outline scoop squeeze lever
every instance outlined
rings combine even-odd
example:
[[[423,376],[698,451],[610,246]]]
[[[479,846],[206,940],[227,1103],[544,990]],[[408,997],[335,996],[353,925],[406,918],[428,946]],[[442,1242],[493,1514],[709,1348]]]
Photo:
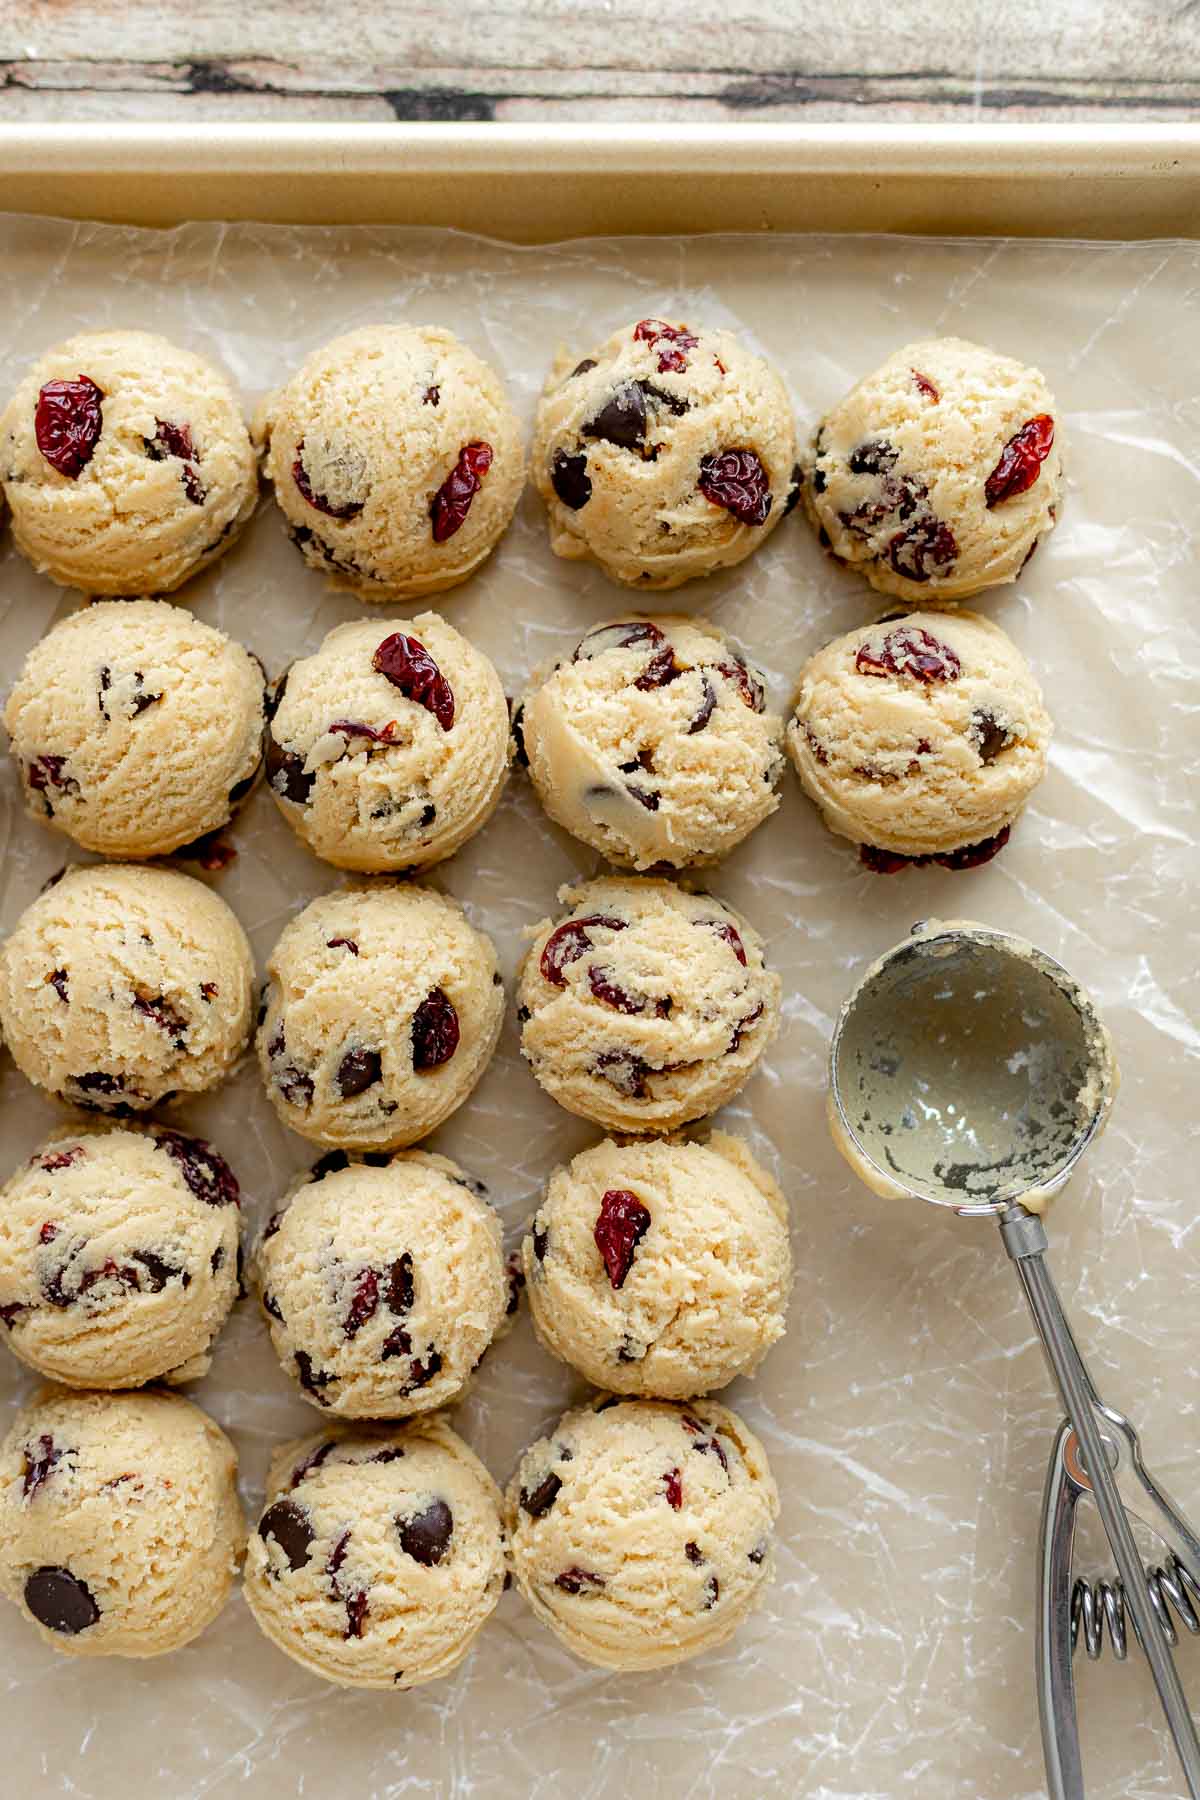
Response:
[[[1094,1621],[1087,1645],[1098,1644],[1092,1589],[1069,1578],[1076,1503],[1086,1493],[1095,1501],[1117,1566],[1118,1582],[1100,1584],[1115,1646],[1123,1653],[1125,1608],[1146,1655],[1193,1799],[1200,1800],[1200,1744],[1171,1653],[1176,1636],[1165,1602],[1170,1597],[1188,1628],[1200,1629],[1191,1599],[1200,1600],[1200,1540],[1142,1465],[1138,1435],[1122,1416],[1102,1403],[1083,1362],[1045,1259],[1047,1240],[1038,1212],[1067,1179],[1106,1120],[1119,1081],[1110,1041],[1090,999],[1057,962],[1020,937],[967,921],[927,921],[872,965],[841,1007],[830,1049],[829,1121],[835,1143],[862,1180],[884,1198],[914,1197],[952,1208],[963,1216],[994,1216],[1018,1274],[1068,1418],[1056,1437],[1043,1509],[1037,1651],[1037,1685],[1050,1800],[1082,1800],[1083,1788],[1071,1655],[1080,1622]],[[1134,1538],[1130,1517],[1145,1521],[1167,1545],[1166,1566],[1146,1573]]]

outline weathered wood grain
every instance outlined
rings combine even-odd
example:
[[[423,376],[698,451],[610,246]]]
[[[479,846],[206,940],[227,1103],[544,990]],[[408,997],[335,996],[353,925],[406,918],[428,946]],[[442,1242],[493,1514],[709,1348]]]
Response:
[[[502,1],[487,7],[446,0],[372,5],[364,0],[0,0],[0,120],[81,119],[575,120],[766,119],[781,120],[1026,118],[1180,120],[1200,116],[1200,3],[1190,0],[956,0],[934,9],[923,0],[841,0],[820,8],[805,0],[560,0]]]

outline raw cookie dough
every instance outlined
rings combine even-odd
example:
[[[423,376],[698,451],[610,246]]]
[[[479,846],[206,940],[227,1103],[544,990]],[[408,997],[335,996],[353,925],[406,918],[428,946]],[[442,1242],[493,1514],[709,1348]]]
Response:
[[[621,329],[581,361],[562,352],[551,371],[538,409],[532,463],[535,480],[548,508],[552,548],[561,558],[594,560],[616,581],[648,590],[675,588],[687,580],[742,561],[764,540],[794,504],[796,441],[792,409],[783,382],[772,368],[727,331],[647,319]]]
[[[783,1336],[792,1273],[786,1200],[740,1139],[715,1131],[705,1144],[683,1141],[601,1142],[554,1172],[522,1249],[532,1320],[541,1343],[597,1385],[621,1393],[683,1398],[717,1388],[755,1369],[773,1343]]]
[[[1041,372],[965,340],[946,337],[905,346],[856,386],[822,421],[804,461],[802,491],[806,512],[835,556],[859,570],[875,590],[919,603],[963,600],[987,588],[1015,580],[1043,536],[1054,527],[1063,483],[1061,423]]]
[[[177,1381],[199,1379],[210,1368],[210,1348],[238,1294],[239,1188],[229,1166],[207,1142],[156,1126],[94,1124],[78,1131],[60,1127],[0,1190],[0,1317],[10,1349],[42,1374],[75,1387],[126,1388],[159,1379]]]
[[[312,1403],[342,1417],[384,1419],[426,1412],[456,1399],[505,1319],[508,1296],[499,1219],[475,1182],[446,1157],[407,1150],[375,1166],[333,1152],[293,1184],[280,1211],[269,1219],[254,1257],[253,1276],[278,1358]]]
[[[505,693],[492,663],[434,612],[409,620],[347,622],[331,631],[315,654],[293,664],[275,687],[266,753],[268,781],[282,813],[315,853],[337,866],[364,872],[397,871],[428,866],[452,854],[488,820],[498,803],[507,777],[511,739]]]
[[[835,640],[813,655],[803,672],[787,734],[788,749],[804,787],[833,831],[869,848],[863,859],[885,873],[907,858],[946,858],[950,867],[972,867],[1003,846],[1009,829],[1044,773],[1052,729],[1037,682],[1020,652],[1000,627],[971,612],[914,612],[862,627]]]
[[[186,610],[161,601],[101,601],[62,620],[31,650],[7,702],[4,717],[29,813],[97,853],[135,858],[164,855],[224,825],[252,787],[260,762],[264,711],[264,678],[261,666],[247,650]]]
[[[762,1445],[734,1413],[710,1399],[684,1403],[599,1397],[564,1415],[554,1430],[527,1449],[507,1490],[505,1514],[516,1581],[536,1614],[578,1657],[616,1670],[644,1670],[680,1662],[726,1642],[760,1600],[773,1573],[772,1531],[780,1504]]]
[[[486,559],[508,525],[525,480],[521,430],[497,373],[446,330],[379,324],[349,332],[314,352],[281,390],[267,400],[255,429],[265,446],[265,468],[294,540],[308,564],[369,601],[411,597],[450,588],[462,582]]]
[[[333,1430],[283,1446],[273,1457],[267,1482],[265,1509],[248,1543],[244,1593],[259,1626],[275,1645],[312,1672],[344,1686],[387,1689],[408,1688],[446,1675],[461,1662],[494,1609],[505,1584],[506,1558],[499,1491],[479,1459],[439,1415],[389,1429]]]
[[[532,686],[517,716],[516,727],[538,796],[552,820],[612,861],[642,869],[665,863],[677,867],[713,862],[727,853],[775,810],[783,765],[781,720],[766,711],[765,683],[719,629],[701,620],[661,614],[652,619],[628,617],[593,628],[568,658]]]
[[[213,364],[151,332],[118,329],[81,334],[50,350],[31,368],[0,418],[0,466],[18,547],[37,569],[63,585],[102,595],[139,595],[171,592],[228,549],[254,510],[257,497],[256,457],[237,399],[224,375]]]
[[[379,884],[331,893],[312,902],[285,928],[268,961],[268,1006],[257,1036],[258,1056],[269,1096],[283,1121],[313,1142],[362,1150],[400,1149],[428,1134],[467,1098],[493,1054],[504,1012],[504,993],[493,943],[470,924],[456,901],[426,888]]]
[[[558,893],[568,916],[540,923],[522,968],[518,993],[523,1052],[540,1084],[567,1110],[623,1132],[667,1132],[715,1110],[741,1090],[778,1027],[781,981],[764,966],[762,939],[739,913],[711,895],[689,893],[664,880],[608,876]]]
[[[204,1412],[182,1397],[153,1392],[98,1394],[46,1387],[16,1418],[0,1449],[0,1587],[40,1629],[43,1639],[57,1650],[79,1655],[153,1656],[188,1644],[217,1616],[227,1597],[246,1538],[236,1487],[236,1455],[230,1440]]]
[[[179,1094],[197,1094],[222,1082],[243,1052],[251,1026],[253,966],[246,935],[227,904],[198,880],[167,870],[115,864],[70,868],[25,909],[0,951],[0,1015],[4,1038],[19,1068],[32,1082],[70,1104],[116,1113],[144,1111]]]

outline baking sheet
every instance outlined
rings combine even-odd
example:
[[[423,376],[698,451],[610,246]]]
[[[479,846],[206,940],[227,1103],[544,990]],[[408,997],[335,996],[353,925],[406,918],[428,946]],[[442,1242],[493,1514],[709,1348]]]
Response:
[[[825,1047],[837,1004],[867,963],[921,917],[953,910],[1033,937],[1093,991],[1113,1031],[1126,1078],[1109,1131],[1050,1214],[1054,1265],[1102,1393],[1142,1426],[1149,1464],[1194,1516],[1200,1515],[1195,1092],[1200,979],[1195,798],[1200,769],[1200,627],[1195,567],[1200,447],[1200,246],[769,237],[598,241],[523,250],[447,233],[200,225],[165,234],[16,218],[0,221],[0,390],[43,348],[69,332],[107,324],[147,325],[224,361],[250,405],[328,335],[379,319],[446,324],[505,372],[526,420],[556,341],[582,353],[623,322],[652,314],[697,318],[747,331],[789,380],[802,428],[893,347],[929,332],[967,335],[1042,366],[1068,425],[1069,498],[1060,524],[1016,586],[982,602],[1033,660],[1058,726],[1049,773],[1003,856],[980,871],[871,876],[818,823],[789,772],[780,811],[709,880],[763,931],[785,987],[784,1027],[763,1072],[723,1116],[774,1168],[791,1199],[798,1277],[787,1339],[728,1396],[765,1440],[783,1495],[778,1578],[765,1607],[725,1650],[647,1680],[577,1665],[510,1592],[466,1665],[446,1682],[395,1697],[346,1693],[318,1682],[263,1642],[238,1596],[197,1644],[147,1665],[56,1658],[5,1606],[0,1613],[0,1723],[8,1791],[61,1790],[98,1800],[155,1789],[179,1798],[241,1794],[579,1796],[936,1795],[941,1800],[1019,1800],[1044,1792],[1031,1667],[1034,1563],[1040,1485],[1058,1413],[1023,1304],[992,1225],[872,1198],[829,1146],[823,1120]],[[749,562],[667,599],[725,625],[767,671],[779,707],[810,649],[873,614],[870,590],[823,558],[799,513]],[[598,572],[552,559],[532,491],[496,557],[443,610],[494,658],[511,693],[533,665],[630,601]],[[596,1135],[544,1097],[520,1061],[511,1011],[499,1053],[471,1102],[431,1140],[485,1179],[514,1240],[552,1167]],[[244,639],[274,673],[360,607],[302,566],[267,498],[243,542],[185,593],[199,615]],[[490,826],[435,877],[498,940],[507,977],[559,884],[597,861],[546,824],[520,774]],[[211,1376],[189,1391],[234,1434],[253,1516],[271,1446],[314,1422],[279,1370],[253,1303],[243,1301],[220,1339]],[[1088,1795],[1117,1800],[1181,1791],[1143,1663],[1081,1669]],[[526,1315],[487,1360],[457,1423],[498,1478],[580,1387],[537,1349]],[[237,861],[212,880],[248,928],[260,966],[288,915],[341,878],[301,850],[261,790],[234,829]],[[230,1155],[256,1223],[314,1151],[278,1125],[251,1066],[185,1117]],[[0,927],[6,929],[71,846],[25,819],[9,767],[0,774]],[[6,538],[0,552],[0,665],[6,686],[29,644],[76,603],[29,573]],[[0,1136],[6,1173],[60,1116],[0,1060]],[[31,1381],[0,1351],[0,1415],[6,1421]],[[1200,1704],[1200,1645],[1184,1643],[1179,1663]]]

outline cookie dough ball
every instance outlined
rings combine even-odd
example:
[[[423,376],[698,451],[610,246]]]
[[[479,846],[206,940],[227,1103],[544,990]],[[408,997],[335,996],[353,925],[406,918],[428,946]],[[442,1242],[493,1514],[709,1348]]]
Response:
[[[261,665],[243,646],[166,601],[99,602],[59,622],[31,651],[8,699],[4,717],[29,812],[90,850],[113,856],[161,856],[223,826],[253,786],[261,755],[265,684]]]
[[[140,329],[83,333],[49,351],[32,367],[0,418],[0,468],[18,547],[36,568],[60,584],[102,596],[170,593],[229,548],[253,511],[257,496],[256,456],[237,399],[223,374],[205,359]]]
[[[622,328],[581,361],[562,354],[551,371],[538,412],[533,453],[534,477],[548,509],[552,548],[561,558],[594,560],[617,582],[648,590],[669,589],[747,558],[790,510],[796,459],[795,421],[784,384],[774,370],[730,332],[649,319]]]
[[[451,855],[485,823],[497,805],[507,777],[511,744],[506,696],[492,663],[435,613],[425,613],[414,619],[347,623],[332,630],[314,655],[294,663],[276,687],[267,747],[268,780],[281,812],[317,855],[338,866],[362,872],[399,871],[429,866]]]
[[[293,1185],[282,1209],[269,1219],[254,1259],[253,1275],[279,1361],[313,1403],[342,1417],[384,1419],[425,1412],[456,1400],[505,1319],[508,1296],[499,1219],[475,1182],[446,1157],[409,1150],[373,1166],[333,1152]]]
[[[268,962],[268,1006],[258,1034],[258,1056],[269,1096],[283,1122],[313,1142],[362,1150],[390,1150],[410,1145],[433,1130],[467,1098],[491,1058],[503,1019],[504,995],[492,941],[470,925],[458,903],[429,889],[395,886],[349,889],[314,900],[285,928]]]
[[[221,1611],[241,1557],[246,1533],[236,1490],[236,1454],[229,1439],[207,1415],[184,1398],[151,1391],[111,1394],[70,1392],[51,1387],[42,1390],[16,1418],[0,1449],[0,1586],[54,1649],[78,1655],[116,1655],[143,1658],[177,1649],[195,1638]]]
[[[499,1491],[479,1459],[439,1415],[389,1430],[330,1431],[282,1447],[271,1463],[264,1511],[248,1545],[244,1594],[258,1624],[275,1645],[312,1672],[343,1686],[386,1689],[409,1688],[446,1675],[461,1662],[494,1609],[505,1584],[506,1558]]]
[[[74,1387],[125,1388],[164,1378],[170,1382],[198,1379],[210,1368],[210,1347],[238,1295],[239,1185],[222,1157],[207,1142],[159,1127],[96,1125],[81,1131],[58,1130],[0,1190],[0,1311],[10,1349],[40,1373]]]
[[[1008,832],[1045,770],[1052,729],[1037,682],[1019,650],[997,625],[966,611],[954,614],[916,612],[857,629],[833,641],[811,658],[802,675],[786,740],[805,791],[819,805],[829,829],[867,847],[863,860],[886,872],[909,859],[935,858],[959,869],[984,861],[1007,841]]]
[[[4,1038],[19,1068],[32,1082],[71,1104],[114,1113],[141,1112],[176,1096],[204,1092],[224,1080],[242,1053],[252,1024],[253,966],[247,937],[229,907],[200,881],[171,871],[117,864],[72,868],[29,905],[0,949],[0,1015]]]
[[[523,1025],[522,1050],[540,1084],[567,1110],[622,1132],[667,1132],[715,1110],[740,1091],[778,1028],[780,979],[765,968],[762,939],[739,913],[711,895],[689,893],[664,880],[610,877],[559,890],[567,915],[538,925],[520,975],[518,1016]]]
[[[1062,490],[1061,423],[1041,372],[959,338],[926,341],[906,346],[856,386],[822,422],[804,464],[802,490],[806,511],[834,555],[859,570],[877,591],[921,603],[933,600],[953,602],[1016,579],[1041,538],[1054,526]]]
[[[762,1446],[733,1412],[709,1399],[678,1404],[597,1397],[588,1405],[566,1413],[553,1432],[527,1449],[507,1491],[505,1513],[516,1581],[539,1619],[582,1659],[615,1670],[643,1670],[678,1663],[726,1642],[760,1600],[774,1570],[771,1536],[780,1503]]]
[[[750,1373],[783,1333],[792,1274],[786,1202],[778,1187],[739,1139],[714,1131],[707,1144],[680,1141],[602,1142],[554,1173],[522,1248],[533,1325],[543,1345],[594,1383],[615,1392],[681,1398],[724,1386],[737,1375]]]
[[[703,621],[662,614],[652,619],[627,617],[592,629],[572,654],[532,687],[519,710],[517,725],[532,780],[547,814],[559,825],[612,861],[641,869],[663,864],[681,867],[712,862],[728,852],[776,809],[782,762],[782,721],[766,711],[765,683],[719,629]]]
[[[266,451],[265,467],[293,538],[309,565],[371,601],[410,597],[452,588],[466,579],[489,555],[508,525],[525,480],[520,427],[496,372],[446,330],[379,324],[353,331],[316,350],[263,409],[259,429]]]

